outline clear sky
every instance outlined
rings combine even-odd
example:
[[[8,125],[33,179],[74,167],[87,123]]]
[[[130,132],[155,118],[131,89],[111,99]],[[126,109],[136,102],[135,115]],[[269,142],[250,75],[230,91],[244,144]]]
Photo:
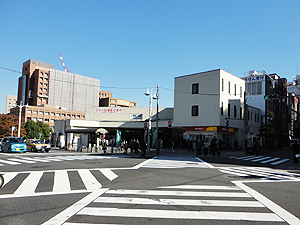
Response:
[[[160,107],[173,107],[174,77],[220,68],[239,77],[251,70],[264,70],[268,73],[276,73],[290,81],[297,75],[299,66],[300,0],[209,0],[104,0],[66,1],[50,0],[7,1],[1,0],[0,7],[0,113],[5,112],[6,94],[17,95],[19,73],[3,69],[4,68],[21,72],[23,62],[32,59],[53,64],[55,69],[64,70],[58,54],[62,54],[67,69],[77,74],[100,79],[101,89],[113,92],[113,97],[137,102],[137,107],[149,107],[149,98],[144,95],[146,89],[160,85]]]

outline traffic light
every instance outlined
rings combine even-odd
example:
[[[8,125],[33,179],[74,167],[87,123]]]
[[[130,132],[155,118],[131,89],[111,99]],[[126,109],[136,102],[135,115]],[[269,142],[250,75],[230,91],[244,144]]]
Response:
[[[264,99],[267,100],[276,100],[280,97],[279,96],[278,94],[274,94],[272,95],[268,95],[264,96]]]
[[[147,130],[148,128],[148,123],[146,122],[144,122],[144,129]]]
[[[170,119],[168,122],[168,128],[172,128],[172,121]]]
[[[228,127],[229,125],[229,120],[226,120],[225,122],[225,126]]]

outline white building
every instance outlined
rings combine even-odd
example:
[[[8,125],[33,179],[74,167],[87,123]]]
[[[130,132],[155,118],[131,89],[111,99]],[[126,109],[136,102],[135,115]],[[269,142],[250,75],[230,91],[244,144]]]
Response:
[[[214,138],[221,139],[225,142],[227,138],[232,144],[236,138],[240,146],[244,146],[242,144],[245,137],[244,104],[245,81],[221,69],[177,77],[175,78],[174,111],[174,119],[173,126],[185,128],[184,138],[189,138],[194,140],[200,138],[201,140]],[[230,122],[226,128],[225,124],[226,119]]]
[[[14,107],[15,107],[17,99],[17,96],[15,95],[7,95],[6,100],[6,114],[10,113],[10,109]]]

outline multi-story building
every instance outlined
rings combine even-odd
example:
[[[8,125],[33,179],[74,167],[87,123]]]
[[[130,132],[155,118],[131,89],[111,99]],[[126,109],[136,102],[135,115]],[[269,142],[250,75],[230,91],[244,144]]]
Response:
[[[50,121],[55,120],[57,114],[58,115],[66,114],[66,119],[69,114],[71,119],[73,114],[74,115],[73,119],[89,119],[90,109],[92,107],[97,107],[99,104],[99,95],[100,81],[99,79],[91,78],[72,73],[57,70],[53,69],[53,65],[51,64],[31,59],[23,63],[22,75],[19,79],[17,103],[18,105],[22,103],[24,105],[28,104],[30,106],[40,106],[36,109],[32,108],[32,112],[38,111],[39,115],[43,113],[52,113],[47,111],[49,109],[44,109],[46,105],[54,109],[53,113],[55,114],[55,118],[47,118],[42,122],[49,123],[51,127],[55,124]],[[25,121],[30,118],[42,121],[42,117],[29,117],[26,112],[22,115]],[[25,111],[31,110],[27,108]],[[14,114],[17,110],[13,110]]]
[[[99,106],[102,107],[136,107],[136,102],[131,101],[127,100],[113,98],[113,93],[111,92],[100,90],[99,93]]]
[[[193,140],[202,139],[202,140],[215,138],[224,140],[222,142],[228,141],[232,143],[237,139],[240,146],[243,146],[243,142],[245,134],[245,122],[244,118],[245,108],[244,99],[245,81],[221,69],[177,77],[175,79],[174,110],[173,127],[181,127],[185,129],[184,135],[186,139],[188,138]],[[225,125],[225,121],[229,121],[229,124]]]
[[[36,121],[34,122],[40,121],[44,123],[49,124],[50,127],[54,129],[54,124],[56,120],[63,120],[67,119],[80,120],[85,120],[86,116],[86,113],[81,111],[66,110],[61,108],[57,106],[47,105],[41,105],[37,106],[33,106],[23,107],[22,110],[22,121],[25,122],[29,120],[31,120]],[[11,109],[11,114],[18,115],[19,115],[19,109],[20,108],[16,107]]]
[[[17,99],[17,96],[15,95],[7,95],[6,102],[6,114],[10,113],[10,109],[14,107],[15,107]]]

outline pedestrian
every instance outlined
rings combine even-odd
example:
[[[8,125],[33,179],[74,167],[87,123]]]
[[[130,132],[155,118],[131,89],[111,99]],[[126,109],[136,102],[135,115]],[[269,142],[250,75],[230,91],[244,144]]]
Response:
[[[202,142],[199,138],[196,145],[196,158],[199,154],[200,156],[202,152]]]
[[[132,138],[129,143],[130,152],[131,156],[133,156],[134,148],[134,142]]]
[[[218,150],[218,155],[219,157],[222,149],[223,141],[222,142],[221,138],[219,138],[218,145],[219,149]]]
[[[172,147],[171,145],[172,149],[172,153],[175,154],[175,149],[174,151],[175,145],[174,141],[173,139],[171,143]]]
[[[204,156],[207,156],[209,149],[209,144],[207,139],[206,139],[203,145],[203,150]]]
[[[299,146],[300,148],[298,141],[299,140],[294,140],[293,146],[292,147],[293,149],[293,153],[294,163],[298,163],[298,158],[296,156],[299,152]]]
[[[146,158],[145,157],[147,146],[146,141],[143,139],[141,142],[140,146],[141,150],[141,153],[142,157]]]
[[[212,139],[211,144],[210,148],[211,146],[211,152],[213,156],[214,156],[217,150],[217,144],[215,139]]]

